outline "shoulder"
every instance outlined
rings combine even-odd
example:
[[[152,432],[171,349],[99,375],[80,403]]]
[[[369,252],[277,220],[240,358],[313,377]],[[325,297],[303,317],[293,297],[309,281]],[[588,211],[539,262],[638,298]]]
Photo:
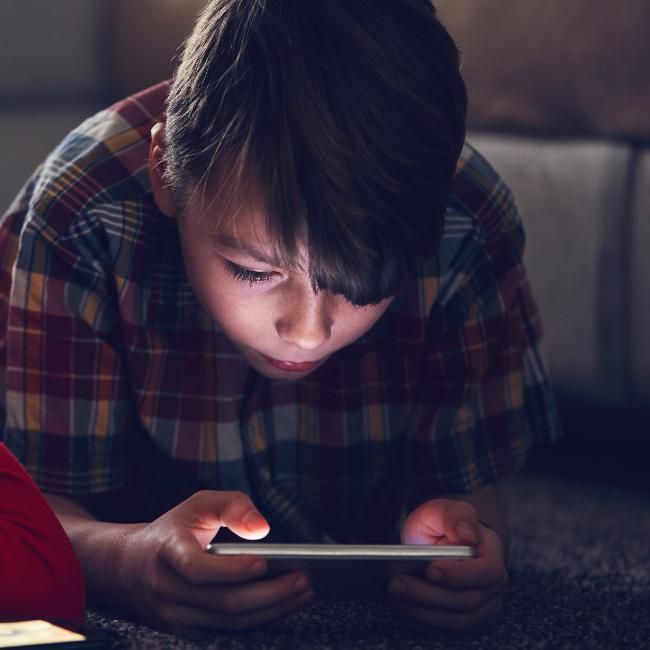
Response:
[[[467,142],[457,165],[457,169],[448,203],[439,253],[439,268],[441,273],[471,275],[477,271],[486,271],[486,266],[517,265],[521,263],[524,245],[524,232],[522,222],[511,190],[491,164]]]
[[[146,319],[149,290],[155,279],[166,286],[173,282],[184,288],[180,255],[170,256],[169,250],[175,254],[175,222],[159,212],[152,197],[148,173],[148,156],[151,126],[162,118],[169,83],[163,83],[121,101],[89,118],[71,132],[47,158],[5,218],[14,233],[19,226],[18,243],[3,257],[3,268],[12,269],[12,291],[15,304],[26,304],[28,290],[62,281],[66,288],[65,299],[76,311],[87,308],[89,288],[104,299],[125,301],[121,313],[138,322]],[[112,328],[115,320],[110,317],[102,327]],[[36,285],[27,278],[42,277]]]
[[[470,143],[466,143],[458,162],[452,190],[448,203],[447,220],[453,223],[461,217],[467,228],[476,229],[490,252],[503,243],[505,239],[512,238],[516,243],[523,234],[521,220],[511,190],[491,164]],[[523,247],[523,239],[519,246]]]
[[[58,255],[82,271],[111,269],[122,261],[130,268],[127,258],[149,247],[154,247],[158,232],[164,232],[167,220],[157,210],[152,196],[148,172],[148,157],[151,127],[162,118],[169,85],[164,82],[118,102],[90,117],[70,132],[48,156],[25,188],[9,215],[21,226],[21,252],[17,262],[21,268],[32,268],[36,261]]]
[[[30,213],[48,227],[50,237],[63,235],[78,217],[97,207],[142,200],[150,193],[147,162],[151,128],[163,115],[168,86],[165,82],[122,100],[90,117],[68,134],[46,159],[40,169],[29,200]]]
[[[501,300],[498,295],[501,288],[516,284],[523,271],[524,230],[511,190],[490,163],[470,144],[466,143],[457,165],[457,169],[447,207],[441,241],[437,254],[423,263],[419,279],[422,294],[431,297],[423,303],[422,318],[428,318],[438,313],[438,320],[449,325],[464,320],[472,303],[480,309],[488,309],[488,304],[497,305]]]

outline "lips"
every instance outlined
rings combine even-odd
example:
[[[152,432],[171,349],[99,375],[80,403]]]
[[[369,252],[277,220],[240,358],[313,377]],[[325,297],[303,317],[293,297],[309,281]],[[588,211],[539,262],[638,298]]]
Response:
[[[265,360],[278,369],[291,372],[304,372],[313,369],[322,363],[323,359],[312,362],[307,362],[297,363],[277,360],[266,356],[267,355],[261,355]]]

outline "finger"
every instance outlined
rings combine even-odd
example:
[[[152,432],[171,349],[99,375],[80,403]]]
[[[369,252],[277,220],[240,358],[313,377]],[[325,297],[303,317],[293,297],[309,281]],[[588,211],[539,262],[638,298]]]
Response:
[[[239,614],[217,613],[196,607],[190,607],[173,603],[163,604],[159,609],[157,615],[156,626],[169,632],[178,633],[189,628],[204,628],[236,631],[245,630],[277,620],[289,615],[313,601],[314,595],[313,590],[309,590],[273,606]]]
[[[391,609],[399,616],[407,621],[411,621],[427,629],[433,628],[451,631],[460,631],[473,627],[490,619],[497,615],[502,607],[502,598],[498,597],[487,601],[478,608],[468,612],[459,612],[437,609],[432,609],[415,604],[398,602],[390,603]]]
[[[466,561],[466,566],[459,566],[460,562],[456,563],[449,562],[431,563],[425,570],[425,577],[429,582],[453,589],[462,590],[476,588],[484,588],[498,584],[505,583],[507,579],[507,571],[502,562],[495,562],[493,558],[489,559],[478,558],[480,559]]]
[[[471,611],[477,609],[490,600],[501,596],[504,588],[503,584],[493,585],[483,589],[476,588],[463,590],[455,590],[431,584],[420,578],[409,576],[403,576],[399,578],[394,578],[389,582],[387,595],[390,601],[400,601],[405,604],[409,603],[426,607],[454,611]]]
[[[473,545],[479,543],[479,526],[475,508],[467,502],[447,499],[436,499],[423,504],[410,513],[403,525],[401,531],[401,540],[403,544],[432,544],[441,537],[446,537],[450,544],[469,544]]]
[[[217,530],[223,526],[227,527],[240,537],[247,539],[260,539],[266,536],[271,528],[246,493],[236,491],[225,491],[203,490],[196,493],[173,510],[174,516],[180,518],[184,526],[189,526],[198,537],[202,539],[201,530],[206,534],[205,544],[200,540],[203,545],[207,544],[214,536]]]
[[[220,557],[212,554],[206,553],[196,538],[189,531],[180,531],[168,539],[159,549],[161,560],[183,580],[193,585],[242,583],[257,578],[263,575],[268,569],[266,561],[263,557],[248,554]]]
[[[477,554],[473,559],[453,560],[435,560],[428,563],[425,568],[424,576],[430,583],[442,585],[449,588],[460,589],[482,588],[505,582],[507,578],[507,570],[504,562],[502,545],[497,535],[488,531],[481,531],[481,542],[477,550]]]
[[[190,607],[198,608],[216,613],[232,615],[240,615],[244,613],[275,606],[292,599],[310,589],[309,582],[304,574],[294,572],[277,578],[258,580],[244,584],[223,586],[196,586],[178,581],[170,584],[156,594],[159,599],[177,603]]]

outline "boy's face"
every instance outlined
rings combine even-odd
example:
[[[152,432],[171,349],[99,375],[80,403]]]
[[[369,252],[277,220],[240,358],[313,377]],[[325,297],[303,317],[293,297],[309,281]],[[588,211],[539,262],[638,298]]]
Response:
[[[149,157],[149,171],[154,198],[161,211],[170,216],[176,216],[188,279],[199,301],[253,368],[263,375],[275,379],[300,379],[321,365],[338,350],[352,343],[370,329],[385,312],[393,298],[388,298],[373,306],[355,307],[344,298],[329,291],[313,292],[306,269],[310,266],[305,239],[298,241],[300,270],[292,271],[279,267],[271,258],[270,243],[263,214],[253,209],[243,210],[237,220],[236,232],[227,229],[215,230],[220,206],[208,201],[206,208],[192,191],[182,217],[176,214],[173,198],[163,178],[164,163],[163,124],[159,123],[153,126]]]
[[[203,214],[191,198],[182,217],[177,220],[188,279],[201,304],[250,364],[263,375],[275,379],[299,379],[320,366],[335,352],[359,338],[383,315],[393,298],[389,298],[374,306],[355,307],[344,298],[329,291],[313,292],[307,271],[309,264],[306,242],[299,240],[301,270],[290,271],[274,264],[263,215],[253,210],[242,212],[237,221],[237,231],[215,231],[210,211],[219,212],[214,204]]]

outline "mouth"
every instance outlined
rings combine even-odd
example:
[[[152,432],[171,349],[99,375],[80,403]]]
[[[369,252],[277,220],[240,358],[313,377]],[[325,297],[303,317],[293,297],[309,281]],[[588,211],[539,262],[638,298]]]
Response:
[[[263,358],[269,363],[278,369],[291,372],[304,372],[313,369],[322,363],[324,359],[311,362],[299,362],[301,363],[277,360],[260,353]]]

